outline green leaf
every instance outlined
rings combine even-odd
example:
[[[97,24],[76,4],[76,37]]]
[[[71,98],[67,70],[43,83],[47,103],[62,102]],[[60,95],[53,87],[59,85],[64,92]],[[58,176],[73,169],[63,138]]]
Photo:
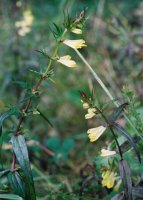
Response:
[[[59,137],[53,137],[49,138],[46,142],[46,145],[47,147],[55,152],[57,152],[59,149],[61,145],[61,141]]]
[[[141,159],[140,152],[137,147],[134,141],[127,131],[121,127],[121,126],[116,123],[115,124],[114,122],[113,127],[125,137],[126,137],[126,138],[130,144],[134,149],[138,158],[138,159],[141,164]]]
[[[67,155],[69,152],[70,151],[74,148],[75,144],[74,140],[69,138],[65,139],[63,143],[61,148],[63,152],[65,152]]]
[[[2,127],[5,120],[9,117],[13,115],[21,116],[19,115],[21,115],[21,111],[16,107],[12,106],[14,107],[12,107],[7,111],[0,116],[0,161],[1,159],[0,163],[2,164],[2,162],[1,157],[2,159],[1,151],[3,142],[2,131]]]
[[[31,89],[32,85],[26,82],[22,81],[13,81],[13,83],[18,84],[21,88],[26,89]]]
[[[36,96],[36,95],[32,93],[28,93],[26,97],[27,98],[25,98],[20,102],[22,103],[26,102],[30,99]]]
[[[63,33],[63,28],[59,27],[57,24],[53,23],[54,27],[54,30],[51,29],[52,32],[56,40],[58,41],[61,37]]]
[[[117,193],[114,197],[113,196],[111,200],[123,200],[124,199],[124,195],[123,192],[118,194]]]
[[[110,124],[114,124],[112,123],[115,122],[119,117],[125,108],[128,104],[129,103],[125,103],[121,105],[113,111],[113,112],[109,117],[108,121]]]
[[[2,128],[4,120],[11,116],[12,115],[20,115],[20,112],[18,108],[17,107],[13,107],[11,108],[0,116],[0,137],[2,134]]]
[[[43,49],[38,49],[40,50],[36,50],[37,52],[42,54],[42,55],[47,57],[50,58],[50,56],[48,56],[47,51]]]
[[[10,172],[11,172],[11,169],[6,169],[8,170],[4,170],[0,172],[0,178],[6,175]]]
[[[33,70],[30,70],[30,72],[34,74],[36,77],[40,78],[41,76],[41,72]]]
[[[29,157],[27,148],[25,140],[23,135],[18,135],[20,136],[13,136],[11,139],[11,141],[13,148],[15,154],[18,162],[22,170],[25,177],[24,176],[25,181],[26,193],[26,198],[29,200],[36,200],[35,190],[34,185],[33,178],[30,165]]]
[[[8,177],[12,187],[17,195],[18,195],[24,198],[25,200],[25,185],[24,181],[23,181],[21,176],[20,175],[17,171],[13,171],[15,172],[10,173]]]
[[[47,121],[50,126],[53,127],[53,125],[50,121],[47,116],[45,116],[38,108],[37,110],[42,118],[46,121]]]
[[[0,199],[2,200],[2,199],[15,200],[25,200],[23,198],[17,195],[11,194],[0,194]]]
[[[125,161],[127,160],[120,160],[119,162],[119,166],[120,176],[121,176],[124,188],[124,194],[126,199],[128,200],[132,200],[132,185],[131,174],[130,169],[127,162]]]

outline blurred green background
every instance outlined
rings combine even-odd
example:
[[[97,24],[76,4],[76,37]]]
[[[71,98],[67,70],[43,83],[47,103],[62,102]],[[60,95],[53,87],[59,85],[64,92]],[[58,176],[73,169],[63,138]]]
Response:
[[[84,28],[82,38],[86,41],[87,47],[81,50],[81,52],[109,89],[115,98],[118,98],[121,103],[125,101],[122,92],[123,87],[130,89],[134,94],[136,107],[141,115],[143,114],[143,109],[142,105],[143,99],[143,1],[139,0],[87,0],[25,0],[21,1],[9,0],[1,0],[0,3],[0,90],[0,112],[2,113],[8,109],[11,105],[16,105],[21,106],[21,102],[24,96],[25,92],[15,81],[21,81],[33,84],[35,83],[35,78],[30,70],[39,68],[39,66],[45,68],[49,61],[35,50],[44,49],[51,55],[56,43],[51,30],[53,27],[53,22],[59,25],[63,23],[64,13],[68,11],[71,17],[75,18],[83,9],[87,7],[87,21]],[[103,104],[109,100],[98,84],[93,78],[89,71],[74,52],[70,49],[66,47],[60,47],[60,55],[70,54],[78,64],[78,68],[73,70],[61,65],[55,64],[54,69],[55,73],[54,82],[46,82],[42,84],[41,91],[41,97],[39,100],[38,106],[41,111],[52,123],[54,127],[52,129],[48,123],[37,115],[34,118],[29,116],[24,124],[23,128],[28,139],[38,141],[52,150],[57,153],[55,157],[51,158],[37,147],[30,147],[30,155],[35,173],[36,187],[39,198],[48,199],[47,192],[51,199],[76,199],[76,195],[69,197],[69,191],[78,194],[80,183],[80,172],[86,165],[92,163],[95,155],[98,155],[98,150],[100,150],[102,141],[95,144],[90,144],[86,132],[88,128],[94,126],[98,122],[85,120],[85,112],[82,108],[79,91],[83,90],[89,93],[94,88],[96,100],[99,104]],[[29,12],[33,19],[30,29],[26,34],[22,35],[18,32],[17,23],[22,20],[24,11]],[[94,186],[86,190],[85,199],[91,199],[96,196],[98,200],[103,194],[95,196]],[[13,117],[5,123],[5,128],[13,128],[17,122],[17,118]],[[5,160],[5,165],[8,166],[11,159],[11,155],[7,154],[8,150],[4,150]],[[4,139],[4,144],[8,144],[9,138],[5,130]],[[74,36],[74,39],[81,39],[81,36]],[[53,195],[51,190],[60,192]],[[105,135],[105,143],[109,141]]]

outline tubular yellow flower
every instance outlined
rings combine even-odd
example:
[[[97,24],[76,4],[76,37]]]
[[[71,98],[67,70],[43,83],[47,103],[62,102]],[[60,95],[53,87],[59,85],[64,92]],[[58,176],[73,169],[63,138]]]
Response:
[[[25,10],[23,14],[24,18],[25,23],[26,21],[27,26],[31,26],[33,22],[34,18],[30,10],[26,10],[26,12]]]
[[[93,142],[97,140],[103,133],[106,129],[106,127],[102,126],[98,126],[100,127],[90,129],[87,131],[89,139],[90,139],[90,142]]]
[[[96,111],[96,109],[94,108],[89,108],[88,111],[88,113],[95,113]]]
[[[87,103],[83,103],[83,107],[84,109],[88,109],[89,108],[89,104]]]
[[[83,39],[75,40],[69,40],[67,39],[63,41],[63,43],[70,47],[74,49],[78,49],[88,45],[85,44],[85,41]]]
[[[92,113],[88,113],[85,115],[85,119],[89,119],[95,116],[95,113],[94,113],[90,112]]]
[[[110,189],[111,188],[113,187],[116,179],[116,173],[114,172],[112,172],[108,170],[107,171],[102,173],[102,179],[103,177],[102,184],[104,186],[105,186]]]
[[[94,108],[90,108],[89,107],[88,112],[85,116],[85,119],[89,119],[95,116],[96,109]]]
[[[116,153],[116,151],[112,151],[104,149],[101,150],[101,155],[99,155],[103,157],[115,155]]]
[[[27,11],[24,11],[23,15],[23,19],[21,21],[17,21],[16,20],[15,25],[18,29],[18,33],[20,36],[24,36],[31,31],[31,28],[34,18],[30,10],[25,10]]]
[[[73,33],[78,34],[82,34],[82,30],[77,28],[73,28],[72,31]]]
[[[72,67],[70,68],[76,67],[76,62],[73,60],[71,60],[71,56],[70,55],[66,55],[66,56],[61,57],[56,61],[68,67]]]

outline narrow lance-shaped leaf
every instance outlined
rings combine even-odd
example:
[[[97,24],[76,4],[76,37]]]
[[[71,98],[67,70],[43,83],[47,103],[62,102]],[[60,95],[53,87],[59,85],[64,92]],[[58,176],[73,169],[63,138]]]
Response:
[[[4,170],[0,172],[0,178],[6,175],[11,172],[11,169],[6,169],[8,170]]]
[[[0,194],[0,199],[4,199],[13,200],[25,200],[23,198],[17,195],[11,194]]]
[[[18,136],[13,136],[11,139],[11,141],[13,148],[15,154],[18,162],[22,170],[25,177],[26,196],[27,199],[30,200],[35,200],[36,198],[34,184],[31,170],[30,163],[29,159],[28,152],[26,144],[24,137],[25,136],[20,135]]]
[[[19,115],[20,113],[20,111],[15,107],[10,108],[8,111],[7,111],[3,113],[0,117],[0,137],[2,134],[2,128],[4,120],[11,116],[12,115]]]
[[[24,181],[23,181],[21,176],[20,175],[17,171],[13,171],[15,172],[10,173],[8,177],[12,187],[17,195],[18,195],[24,198],[25,200],[25,185]]]
[[[47,121],[50,126],[53,127],[53,125],[47,117],[38,109],[37,110],[42,118],[46,121]]]
[[[121,105],[113,111],[113,112],[109,117],[108,122],[111,124],[117,120],[125,108],[128,104],[129,103],[125,103]]]
[[[139,162],[141,163],[141,158],[140,153],[134,141],[127,131],[121,127],[121,126],[116,123],[115,124],[114,122],[113,127],[125,137],[126,137],[126,138],[130,144],[134,149],[138,158]]]
[[[130,169],[126,161],[127,160],[120,160],[119,162],[119,166],[120,176],[121,176],[124,188],[124,192],[125,198],[127,200],[132,200],[132,185],[131,174]]]

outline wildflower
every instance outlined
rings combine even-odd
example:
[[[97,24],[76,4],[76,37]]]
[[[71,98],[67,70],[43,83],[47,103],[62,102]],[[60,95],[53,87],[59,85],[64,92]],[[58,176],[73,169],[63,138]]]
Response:
[[[103,180],[102,181],[102,185],[105,186],[110,189],[111,188],[113,187],[116,179],[116,173],[108,170],[107,171],[102,173],[102,176]]]
[[[109,151],[111,150],[102,149],[101,151],[101,155],[102,157],[111,156],[116,154],[116,151]]]
[[[76,62],[73,60],[71,60],[71,56],[70,55],[66,55],[66,56],[61,57],[56,61],[68,67],[76,67]]]
[[[106,129],[106,127],[102,126],[98,126],[100,127],[90,129],[87,131],[89,139],[90,139],[90,142],[93,142],[97,140],[102,134]]]
[[[95,115],[95,113],[90,112],[92,113],[88,113],[85,115],[85,119],[90,119],[94,117]]]
[[[73,33],[78,34],[82,34],[82,30],[77,28],[73,28],[72,31]]]
[[[33,21],[34,18],[30,10],[26,10],[25,12],[24,10],[23,16],[23,20],[19,21],[16,21],[15,25],[18,29],[18,33],[20,36],[24,36],[31,31],[31,28]]]
[[[88,109],[89,108],[89,104],[85,102],[84,104],[83,102],[83,107],[84,109]]]
[[[17,7],[21,7],[22,6],[22,2],[21,1],[17,1],[16,4]]]
[[[95,113],[97,110],[94,108],[89,108],[88,111],[88,113]]]
[[[85,119],[89,119],[95,116],[96,109],[94,108],[90,108],[89,107],[88,112],[85,116]]]
[[[67,39],[63,41],[63,43],[70,47],[74,49],[78,49],[88,45],[85,44],[85,41],[83,39],[75,40],[69,40]]]

